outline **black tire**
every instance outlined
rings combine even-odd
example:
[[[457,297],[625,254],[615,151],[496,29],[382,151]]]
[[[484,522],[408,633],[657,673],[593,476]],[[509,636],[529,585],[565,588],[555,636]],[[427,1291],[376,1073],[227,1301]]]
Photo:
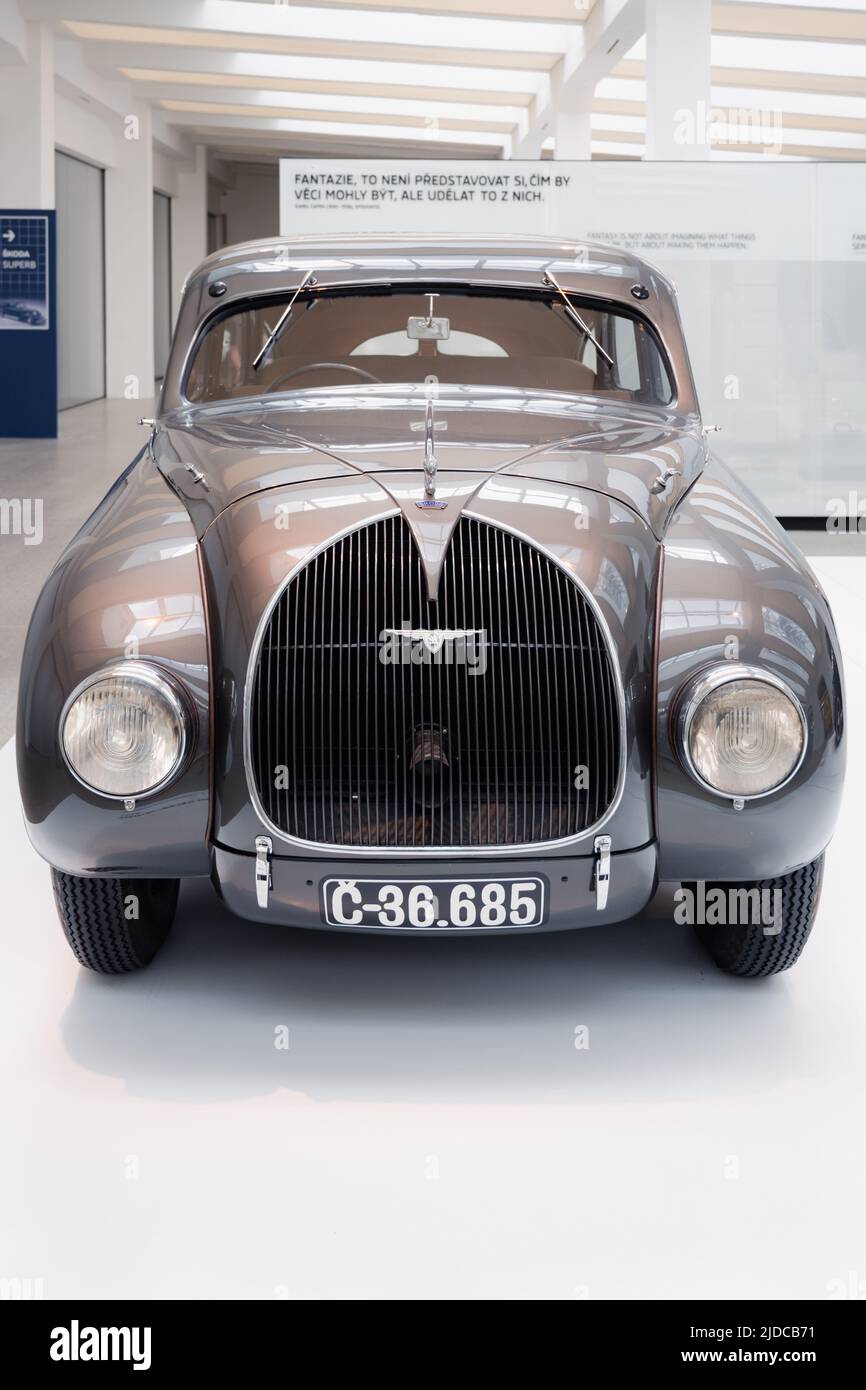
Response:
[[[140,969],[151,961],[166,939],[175,914],[180,880],[157,880],[76,876],[52,869],[54,896],[65,937],[75,957],[84,966],[101,974],[120,974]]]
[[[780,891],[781,930],[770,935],[761,924],[711,925],[697,923],[695,930],[704,947],[720,969],[732,975],[754,978],[770,976],[790,968],[799,959],[810,933],[818,908],[823,876],[824,854],[811,863],[781,877],[748,883],[706,883],[706,892],[713,888]]]

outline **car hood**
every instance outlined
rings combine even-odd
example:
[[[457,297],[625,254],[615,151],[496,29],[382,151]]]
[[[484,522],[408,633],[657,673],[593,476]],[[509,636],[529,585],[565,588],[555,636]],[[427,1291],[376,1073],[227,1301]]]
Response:
[[[427,396],[424,388],[372,388],[300,392],[274,400],[264,398],[188,407],[160,417],[152,441],[153,456],[162,473],[186,503],[200,536],[223,510],[246,497],[278,487],[355,474],[374,475],[387,492],[389,474],[401,478],[417,476],[418,499],[422,498]],[[437,497],[448,499],[450,480],[477,474],[477,487],[498,472],[595,491],[624,502],[661,538],[673,507],[705,466],[706,448],[698,419],[669,411],[539,393],[440,387],[433,404],[435,452],[438,466]],[[395,499],[402,507],[413,500],[403,495]]]

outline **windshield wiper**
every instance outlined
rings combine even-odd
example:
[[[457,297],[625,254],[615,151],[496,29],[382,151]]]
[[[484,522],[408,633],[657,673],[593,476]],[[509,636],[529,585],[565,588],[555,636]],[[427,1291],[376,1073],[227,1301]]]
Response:
[[[288,304],[273,329],[269,334],[260,350],[254,359],[252,365],[253,370],[258,370],[260,364],[268,352],[276,343],[284,327],[290,316],[296,300],[306,286],[313,287],[317,282],[312,268],[306,273],[294,292]]]
[[[612,358],[602,346],[588,325],[583,319],[569,298],[568,294],[551,272],[547,270],[542,281],[552,286],[560,295],[570,316],[576,323],[585,336],[589,340],[612,369],[615,365]]]

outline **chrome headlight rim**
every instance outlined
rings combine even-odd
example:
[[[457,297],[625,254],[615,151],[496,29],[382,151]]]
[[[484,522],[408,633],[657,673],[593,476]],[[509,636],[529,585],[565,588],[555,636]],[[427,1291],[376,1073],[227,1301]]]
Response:
[[[781,791],[794,779],[802,766],[808,748],[808,723],[802,703],[786,681],[766,668],[744,663],[726,662],[705,668],[691,677],[681,689],[674,704],[675,732],[674,746],[682,765],[697,784],[717,798],[738,803],[746,803],[764,799]],[[698,709],[706,697],[723,686],[741,680],[750,680],[768,685],[783,694],[793,706],[798,716],[802,732],[802,743],[799,757],[785,778],[765,791],[740,794],[719,789],[703,777],[695,765],[690,752],[691,727]]]
[[[64,703],[58,723],[58,741],[64,764],[72,777],[92,795],[117,803],[136,802],[155,796],[172,784],[188,767],[198,729],[194,705],[189,693],[177,677],[160,663],[146,660],[129,659],[109,664],[96,670],[78,684],[71,692]],[[108,680],[131,678],[139,681],[158,693],[166,702],[177,720],[180,731],[180,748],[172,768],[161,780],[144,790],[126,793],[111,792],[98,788],[84,779],[72,764],[67,754],[64,735],[68,714],[77,700],[90,689]]]

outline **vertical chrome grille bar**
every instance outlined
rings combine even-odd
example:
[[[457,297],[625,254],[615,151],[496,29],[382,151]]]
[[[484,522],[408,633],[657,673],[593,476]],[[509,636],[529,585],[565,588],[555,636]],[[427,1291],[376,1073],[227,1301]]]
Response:
[[[482,735],[481,730],[481,693],[476,680],[474,685],[475,699],[475,721],[473,729],[475,749],[475,764],[478,772],[474,790],[473,820],[477,821],[478,845],[489,845],[489,812],[487,812],[487,799],[482,799],[481,754]],[[473,609],[471,613],[470,625],[474,632],[481,625],[475,607],[475,580],[481,585],[483,581],[480,537],[474,529],[470,531],[471,544],[470,561],[468,565],[468,578]],[[483,696],[487,702],[487,694]]]
[[[517,682],[515,688],[519,693],[519,699],[512,704],[512,756],[516,761],[520,756],[521,744],[525,745],[528,714],[524,688],[524,653],[520,624],[515,620],[519,610],[517,589],[510,582],[505,591],[514,599],[514,621],[509,607],[508,624],[514,646],[512,662],[517,671]],[[526,792],[528,781],[524,758],[515,767],[515,815],[514,836],[522,842],[527,838],[526,812],[527,804]],[[516,576],[519,569],[519,560],[516,537],[506,534],[504,543],[507,549],[510,576]],[[518,837],[518,808],[522,816],[521,832]]]
[[[307,743],[306,708],[308,684],[307,679],[308,670],[307,653],[308,634],[307,629],[309,605],[307,600],[311,581],[310,569],[305,568],[296,582],[297,591],[294,595],[295,600],[299,605],[302,616],[301,633],[301,691],[299,703],[300,723],[300,736],[295,750],[294,771],[302,790],[303,828],[303,838],[309,839],[308,806],[309,795],[305,761]]]
[[[509,843],[509,775],[510,759],[503,756],[502,768],[500,773],[500,747],[504,756],[508,745],[503,736],[508,724],[505,688],[509,678],[509,657],[507,620],[503,623],[502,565],[500,555],[501,531],[487,527],[488,542],[493,546],[492,571],[495,577],[495,608],[500,624],[500,630],[496,656],[496,669],[491,692],[494,699],[493,716],[498,725],[499,736],[494,738],[494,786],[497,790],[496,802],[497,806],[495,844]]]
[[[379,844],[382,819],[381,792],[381,767],[379,745],[379,666],[377,640],[377,635],[379,624],[379,547],[374,545],[372,562],[373,576],[372,622],[368,621],[367,628],[365,662],[368,674],[368,698],[371,665],[373,684],[371,710],[374,732],[372,776],[375,780],[375,791],[372,823],[375,830],[375,838],[371,843]]]
[[[537,571],[538,552],[533,549],[527,555],[532,610],[531,639],[535,658],[534,662],[536,682],[534,705],[538,711],[537,726],[537,738],[540,744],[540,755],[537,762],[541,772],[537,775],[534,800],[540,813],[540,824],[537,830],[533,816],[533,838],[544,841],[545,837],[544,822],[544,809],[547,796],[547,767],[546,750],[549,730],[546,726],[549,716],[544,689],[544,656],[541,643],[541,625],[539,621]]]
[[[557,838],[561,833],[559,825],[562,818],[563,772],[562,747],[562,723],[565,712],[560,702],[560,671],[563,649],[563,635],[557,624],[554,586],[559,584],[560,571],[554,574],[553,567],[547,564],[541,566],[543,581],[543,594],[547,600],[541,604],[545,617],[545,630],[550,632],[552,681],[548,680],[548,701],[551,711],[551,776],[549,806],[549,821],[546,831],[546,838]]]
[[[600,676],[601,698],[601,717],[600,721],[604,752],[604,764],[606,768],[610,768],[612,745],[609,726],[612,710],[610,705],[607,678],[607,664],[598,642],[597,648]]]
[[[388,669],[387,678],[391,686],[393,706],[391,767],[394,802],[393,833],[388,839],[389,844],[398,845],[408,842],[404,780],[401,774],[399,751],[404,743],[405,707],[405,695],[396,665]],[[393,558],[391,566],[391,603],[388,626],[399,628],[402,616],[402,608],[400,596],[404,591],[403,548],[405,527],[395,518],[388,523],[388,540]],[[399,812],[401,788],[403,789],[402,808],[402,830],[400,825]]]
[[[415,686],[413,666],[404,664],[405,655],[404,647],[408,648],[412,644],[401,639],[400,668],[400,684],[403,689],[403,708],[405,712],[407,685],[409,696],[409,720],[407,725],[404,716],[403,729],[403,741],[401,753],[399,774],[403,788],[404,814],[404,843],[415,844],[415,833],[410,835],[409,826],[410,771],[408,763],[410,751],[410,734],[415,722]],[[400,601],[401,623],[404,616],[411,628],[413,594],[411,565],[413,544],[406,528],[401,526],[400,533],[402,583]]]
[[[549,610],[545,594],[544,578],[549,566],[542,563],[542,557],[538,551],[533,551],[533,562],[537,575],[538,606],[541,617],[541,665],[544,670],[543,689],[543,706],[545,714],[545,755],[543,759],[546,799],[546,810],[543,809],[542,839],[551,839],[555,785],[553,757],[556,735],[556,710],[553,703],[551,677],[555,667],[556,655],[549,620]]]
[[[279,789],[274,769],[272,772],[272,784],[274,803],[278,807],[285,795],[285,790],[281,789],[285,779],[282,769],[286,766],[284,750],[286,746],[285,733],[288,692],[285,679],[285,653],[287,641],[287,607],[284,596],[277,606],[276,645],[276,672],[275,744],[277,752],[276,764],[280,767]]]
[[[471,782],[472,726],[470,704],[470,682],[466,679],[463,683],[463,699],[462,723],[460,741],[461,773],[460,778],[460,812],[461,826],[465,825],[461,841],[471,846],[473,842],[474,821]],[[466,592],[466,577],[468,564],[465,529],[458,527],[452,541],[452,552],[455,545],[459,547],[459,611],[463,616],[467,627],[471,629],[471,623],[467,619],[468,611]],[[466,790],[466,805],[464,809],[463,796],[464,786]]]
[[[462,734],[462,723],[459,711],[459,702],[461,678],[455,665],[446,671],[446,696],[445,721],[448,756],[448,840],[452,843],[463,834],[462,799],[462,779],[460,775],[460,741]],[[443,620],[450,626],[455,626],[458,607],[458,583],[459,553],[452,542],[445,554],[440,584],[440,602]]]
[[[334,707],[330,698],[322,698],[320,702],[321,709],[322,765],[322,782],[324,778],[325,743],[327,746],[328,772],[327,786],[330,794],[322,798],[322,834],[328,835],[324,827],[331,826],[330,839],[335,842],[336,826],[335,763],[335,750],[336,738],[330,736],[334,731]],[[328,632],[334,632],[334,616],[336,601],[336,555],[334,547],[330,545],[325,555],[329,555],[329,563],[322,557],[322,587],[328,599]],[[324,667],[324,653],[322,653],[322,668],[325,692],[331,692],[334,688],[335,664],[339,664],[339,654],[332,645],[328,655],[328,665]]]
[[[593,820],[597,819],[600,800],[600,790],[603,765],[600,758],[599,706],[599,683],[595,657],[595,647],[592,628],[584,612],[583,617],[586,645],[586,655],[589,665],[589,685],[590,689],[589,706],[592,712],[592,722],[593,734],[590,749],[591,780],[593,787]]]
[[[553,579],[556,596],[556,612],[562,648],[562,660],[561,664],[563,687],[565,691],[569,677],[569,673],[573,668],[573,647],[571,635],[566,623],[566,611],[570,612],[570,608],[566,603],[564,593],[566,577],[558,570]],[[572,822],[572,792],[574,788],[574,767],[579,761],[577,745],[571,742],[577,734],[579,727],[565,718],[566,712],[564,707],[563,717],[559,724],[560,732],[564,731],[566,745],[565,750],[566,797],[565,824],[569,826]],[[563,693],[563,699],[566,706],[568,702]]]

